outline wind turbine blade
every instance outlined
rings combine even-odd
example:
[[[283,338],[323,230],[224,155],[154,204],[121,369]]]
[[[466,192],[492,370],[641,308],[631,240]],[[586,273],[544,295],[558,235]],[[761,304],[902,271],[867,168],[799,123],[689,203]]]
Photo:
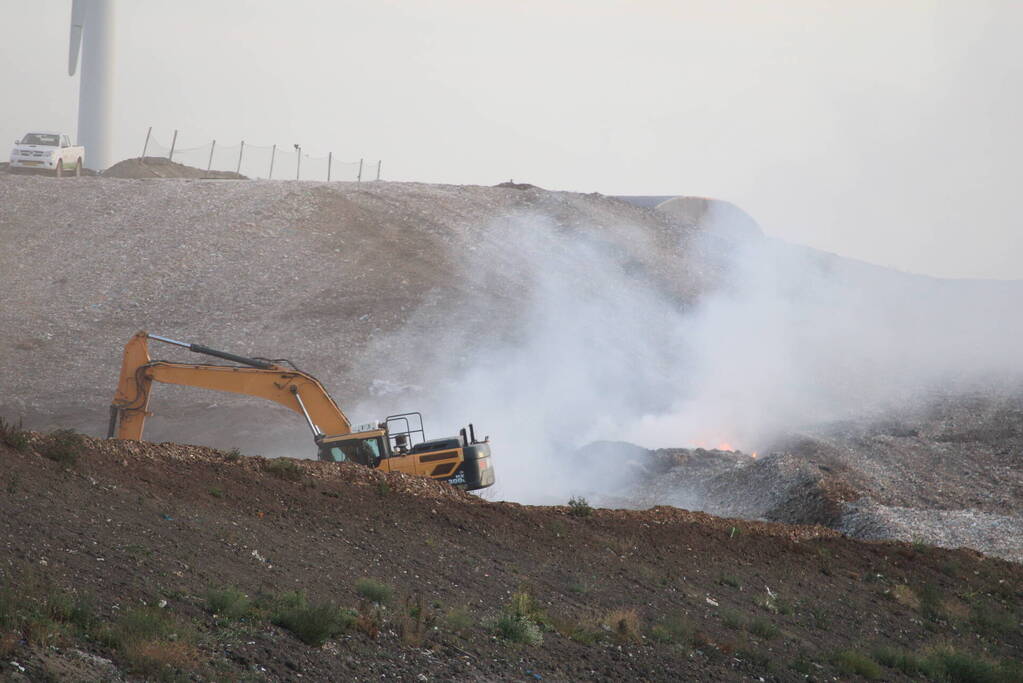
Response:
[[[69,51],[69,62],[68,71],[69,75],[74,75],[76,70],[82,39],[82,34],[85,16],[85,4],[84,0],[72,0],[72,6]]]

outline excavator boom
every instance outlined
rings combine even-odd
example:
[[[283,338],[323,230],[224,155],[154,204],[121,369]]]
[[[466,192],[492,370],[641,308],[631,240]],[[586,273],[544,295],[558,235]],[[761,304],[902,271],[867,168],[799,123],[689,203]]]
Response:
[[[111,408],[111,420],[108,437],[139,440],[142,436],[153,382],[190,386],[265,398],[276,402],[306,417],[316,434],[344,435],[351,433],[351,423],[317,379],[300,371],[257,359],[251,359],[193,344],[187,345],[143,332],[133,336],[126,345],[118,387]],[[150,359],[148,348],[150,338],[187,347],[196,352],[248,364],[250,367],[181,363]]]

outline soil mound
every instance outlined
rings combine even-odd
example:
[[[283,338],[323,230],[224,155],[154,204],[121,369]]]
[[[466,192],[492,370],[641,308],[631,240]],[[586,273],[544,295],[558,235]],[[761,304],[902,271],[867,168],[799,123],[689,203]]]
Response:
[[[228,179],[247,179],[247,177],[235,172],[199,169],[174,162],[162,157],[144,157],[127,159],[117,163],[104,171],[102,175],[106,177],[135,179],[154,178]]]
[[[257,675],[265,680],[387,678],[406,680],[713,680],[768,677],[780,680],[861,675],[869,665],[873,678],[900,679],[899,662],[913,656],[940,678],[948,666],[965,661],[993,675],[1011,676],[1023,653],[1019,628],[1023,567],[964,551],[949,551],[908,544],[855,542],[827,529],[721,519],[668,507],[636,511],[491,503],[432,481],[331,463],[262,458],[200,447],[96,440],[67,433],[25,433],[5,424],[0,445],[0,677],[14,682],[50,678],[120,680],[164,679],[221,680]],[[935,642],[955,642],[955,649],[929,648]]]

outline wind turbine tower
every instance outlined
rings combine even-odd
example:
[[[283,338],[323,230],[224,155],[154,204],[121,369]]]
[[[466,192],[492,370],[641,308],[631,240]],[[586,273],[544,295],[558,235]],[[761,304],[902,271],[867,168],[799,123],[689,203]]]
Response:
[[[112,137],[111,132],[114,56],[114,18],[115,0],[72,0],[69,57],[69,76],[75,74],[81,51],[81,71],[77,136],[79,144],[85,147],[86,161],[89,167],[102,171],[112,164]]]

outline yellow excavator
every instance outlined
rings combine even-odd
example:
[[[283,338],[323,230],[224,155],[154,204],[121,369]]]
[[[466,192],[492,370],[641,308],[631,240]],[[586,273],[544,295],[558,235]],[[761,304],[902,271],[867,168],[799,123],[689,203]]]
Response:
[[[108,438],[141,440],[148,411],[152,383],[157,382],[203,388],[270,399],[302,415],[313,433],[320,461],[353,462],[384,471],[393,471],[438,479],[467,490],[485,489],[494,483],[494,471],[490,461],[489,437],[477,441],[473,424],[461,429],[458,436],[426,441],[421,414],[417,412],[392,415],[380,422],[360,425],[354,429],[344,413],[316,378],[299,370],[287,359],[251,358],[139,331],[126,343],[119,383],[110,410]],[[229,361],[235,364],[187,363],[151,359],[149,352],[149,340],[186,348],[192,352]]]

